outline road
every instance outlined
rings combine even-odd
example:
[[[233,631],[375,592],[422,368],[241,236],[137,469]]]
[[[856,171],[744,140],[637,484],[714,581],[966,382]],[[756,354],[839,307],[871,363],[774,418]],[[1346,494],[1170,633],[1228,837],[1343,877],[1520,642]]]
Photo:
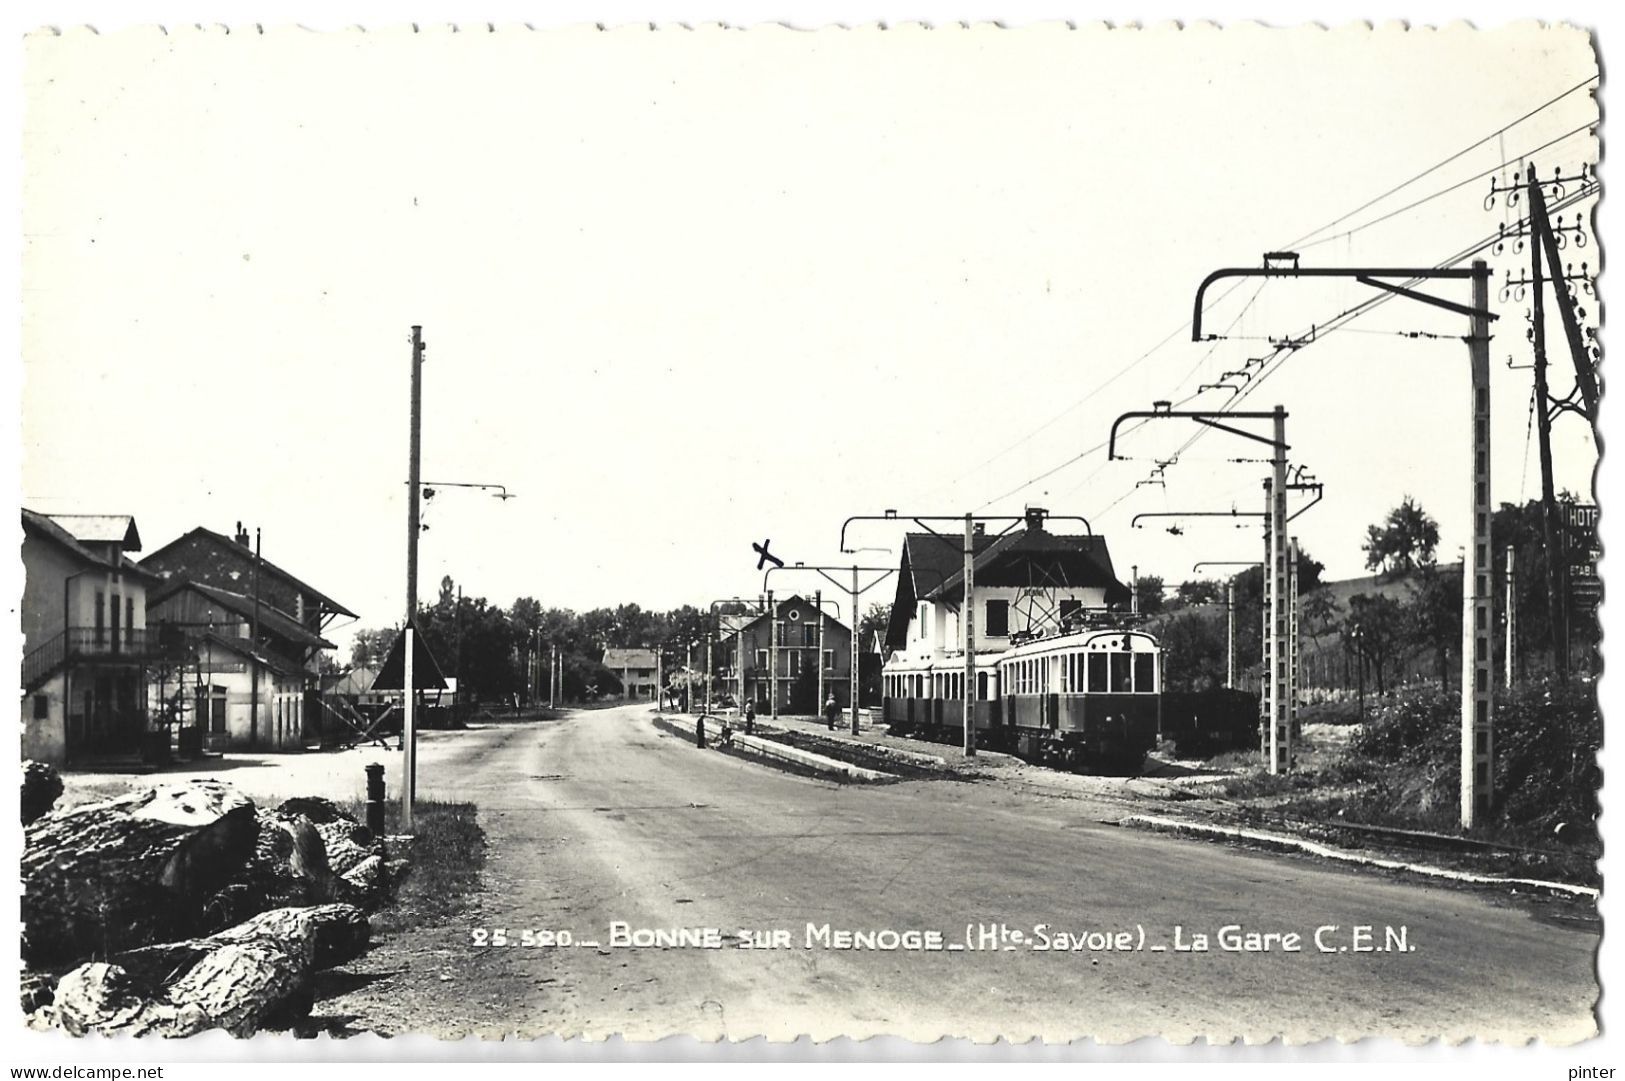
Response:
[[[487,727],[441,747],[420,774],[423,793],[477,802],[489,845],[485,892],[467,926],[422,929],[384,943],[366,965],[377,982],[320,1006],[378,1030],[652,1037],[688,1032],[702,1039],[899,1036],[1122,1041],[1155,1034],[1173,1040],[1365,1037],[1575,1041],[1593,1034],[1595,926],[1539,916],[1492,894],[1460,891],[1117,827],[1111,804],[1046,798],[994,783],[915,781],[884,785],[839,785],[783,773],[690,744],[654,728],[647,707],[576,713],[556,722]],[[808,928],[941,932],[945,943],[964,943],[967,924],[1019,929],[1030,938],[1014,950],[845,950],[806,946]],[[637,928],[719,928],[724,949],[610,947],[611,921]],[[1030,949],[1035,925],[1056,931],[1120,933],[1168,948],[1064,952]],[[1217,937],[1224,926],[1302,936],[1299,952],[1223,950]],[[476,946],[476,929],[519,940],[524,929],[566,931],[599,947]],[[790,949],[738,949],[739,929],[787,930]],[[1356,927],[1372,927],[1376,947],[1403,927],[1407,950],[1356,951]],[[1186,945],[1207,934],[1208,951],[1176,951],[1175,928]]]

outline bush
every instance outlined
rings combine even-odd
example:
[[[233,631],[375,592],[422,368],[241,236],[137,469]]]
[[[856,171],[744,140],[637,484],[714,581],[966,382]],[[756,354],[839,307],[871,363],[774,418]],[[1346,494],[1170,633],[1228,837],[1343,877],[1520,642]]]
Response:
[[[1488,827],[1511,827],[1524,834],[1549,833],[1562,822],[1584,839],[1594,836],[1601,776],[1594,757],[1603,734],[1593,681],[1576,679],[1564,684],[1553,681],[1534,682],[1502,693],[1495,707],[1495,792]],[[1442,829],[1453,828],[1460,804],[1460,696],[1428,691],[1390,702],[1377,710],[1351,742],[1351,753],[1369,763],[1377,783],[1364,808],[1380,819],[1411,821]]]

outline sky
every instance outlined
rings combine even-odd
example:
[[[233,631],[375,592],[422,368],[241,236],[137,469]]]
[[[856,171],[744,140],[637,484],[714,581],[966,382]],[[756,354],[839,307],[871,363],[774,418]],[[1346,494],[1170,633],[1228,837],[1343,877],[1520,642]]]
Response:
[[[1184,581],[1197,561],[1257,559],[1255,521],[1132,522],[1135,513],[1260,508],[1263,447],[1168,422],[1125,436],[1117,462],[1098,449],[1118,414],[1176,400],[1370,295],[1355,282],[1244,281],[1206,315],[1227,341],[1194,343],[1185,324],[1204,275],[1292,245],[1306,266],[1430,266],[1493,233],[1508,211],[1484,206],[1490,180],[1534,149],[1543,173],[1596,160],[1590,86],[1507,126],[1598,73],[1586,34],[1523,23],[1491,31],[1349,26],[1334,29],[915,26],[798,32],[778,27],[384,32],[185,28],[34,34],[24,45],[21,501],[37,511],[133,513],[149,551],[195,526],[261,529],[265,555],[360,614],[356,627],[394,623],[404,607],[409,327],[424,326],[424,480],[504,485],[517,499],[442,486],[426,511],[418,588],[429,597],[444,574],[502,606],[521,595],[576,610],[628,602],[661,609],[760,590],[753,541],[792,561],[841,564],[840,523],[852,514],[1019,515],[1029,503],[1090,520],[1119,567]],[[1244,409],[1287,408],[1290,457],[1326,485],[1326,499],[1293,524],[1332,578],[1362,574],[1364,529],[1409,494],[1440,522],[1440,558],[1455,559],[1467,523],[1467,361],[1462,317],[1399,299],[1301,350],[1248,388]],[[1527,273],[1527,255],[1492,257],[1495,502],[1539,495],[1528,409],[1524,303],[1497,295],[1505,272]],[[1567,416],[1555,428],[1557,486],[1588,492],[1596,456],[1585,422]],[[863,562],[895,563],[900,526],[855,524]],[[1554,319],[1554,382],[1572,383]],[[1185,407],[1224,407],[1230,392],[1210,389]],[[1362,210],[1361,206],[1464,149],[1459,157]],[[1432,289],[1465,302],[1461,282]]]

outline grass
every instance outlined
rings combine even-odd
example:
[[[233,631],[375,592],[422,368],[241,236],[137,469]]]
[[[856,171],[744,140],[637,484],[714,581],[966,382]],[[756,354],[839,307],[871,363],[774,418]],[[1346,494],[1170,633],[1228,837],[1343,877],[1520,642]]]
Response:
[[[477,820],[477,808],[473,803],[421,800],[416,803],[415,839],[405,853],[410,862],[407,872],[395,886],[388,901],[372,916],[375,929],[381,931],[403,930],[444,922],[466,911],[469,899],[477,890],[485,859],[486,837]],[[385,834],[400,833],[398,800],[385,805]],[[359,821],[366,822],[366,805],[354,800],[343,807]]]

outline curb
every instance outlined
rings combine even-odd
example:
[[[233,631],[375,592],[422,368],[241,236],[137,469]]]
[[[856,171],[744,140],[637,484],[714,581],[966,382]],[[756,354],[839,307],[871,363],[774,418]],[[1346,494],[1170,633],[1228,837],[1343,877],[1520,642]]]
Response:
[[[1137,826],[1159,831],[1249,841],[1367,867],[1401,871],[1472,885],[1518,886],[1571,896],[1598,899],[1600,889],[1542,880],[1500,877],[1368,856],[1287,835],[1239,827],[1221,826],[1148,815],[1133,815],[1120,820],[1119,825]]]
[[[769,722],[765,725],[758,719],[758,727],[768,727],[774,730],[796,735],[825,739],[864,749],[878,756],[894,758],[901,763],[939,771],[947,771],[951,769],[945,757],[893,747],[885,744],[865,742],[851,737],[839,729],[833,732],[824,730],[808,731],[798,728],[791,728]]]
[[[787,764],[822,775],[855,782],[887,782],[899,780],[895,775],[861,767],[765,739],[744,735],[736,731],[731,736],[732,752],[774,764]],[[657,724],[692,738],[696,727],[695,721],[686,716],[658,715],[654,718]]]

